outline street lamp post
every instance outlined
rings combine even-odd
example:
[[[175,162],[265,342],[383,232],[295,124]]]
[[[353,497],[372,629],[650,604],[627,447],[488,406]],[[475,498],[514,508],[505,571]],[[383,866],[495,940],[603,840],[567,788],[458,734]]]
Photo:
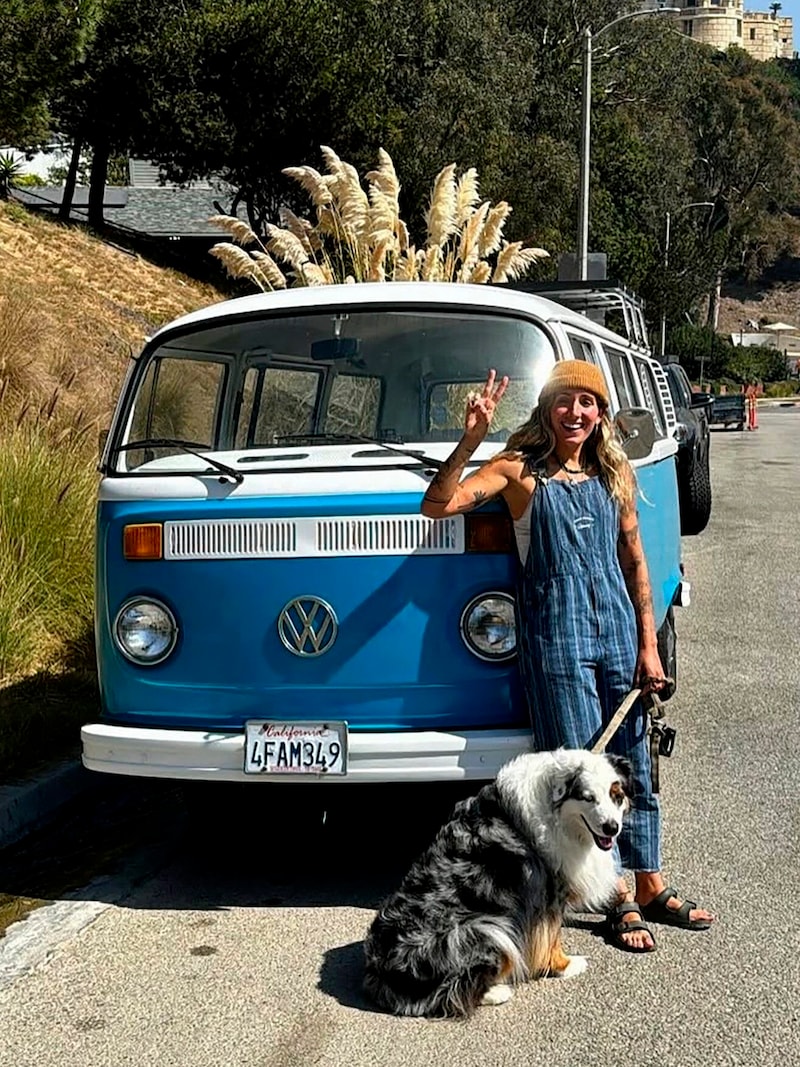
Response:
[[[665,231],[663,261],[663,269],[665,279],[668,267],[671,232],[671,213],[667,210],[665,218]],[[663,360],[666,350],[666,300],[662,294],[662,303],[660,330],[660,355]],[[714,207],[713,202],[707,201],[689,202],[681,207],[679,211],[686,210],[697,207]]]
[[[588,272],[589,187],[591,135],[591,96],[593,39],[624,20],[645,16],[679,13],[682,8],[674,7],[660,7],[654,9],[629,12],[610,21],[594,33],[588,27],[584,29],[582,37],[582,73],[580,160],[577,242],[577,263],[579,280],[586,281]]]

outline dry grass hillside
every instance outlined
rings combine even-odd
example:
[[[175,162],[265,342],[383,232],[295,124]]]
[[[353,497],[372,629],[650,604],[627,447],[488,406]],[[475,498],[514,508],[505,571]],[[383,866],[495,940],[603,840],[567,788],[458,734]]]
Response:
[[[749,319],[763,324],[785,322],[800,327],[800,235],[794,241],[793,253],[783,256],[765,272],[763,276],[750,282],[730,283],[723,290],[718,328],[721,334],[733,334],[745,327]]]
[[[55,403],[62,418],[72,411],[91,421],[106,419],[129,355],[155,327],[179,315],[222,299],[222,294],[214,288],[125,252],[81,231],[32,214],[17,205],[0,203],[0,419],[6,421],[16,407],[26,403]]]
[[[97,482],[97,431],[106,426],[129,356],[157,326],[181,314],[221,300],[221,292],[114,247],[83,232],[31,214],[15,204],[0,203],[0,563],[0,780],[76,747],[80,725],[97,714],[98,700],[92,634],[93,516]]]

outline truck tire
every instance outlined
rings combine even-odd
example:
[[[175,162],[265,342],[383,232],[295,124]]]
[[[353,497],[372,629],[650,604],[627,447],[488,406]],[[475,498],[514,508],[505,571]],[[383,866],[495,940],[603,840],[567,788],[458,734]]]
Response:
[[[674,624],[673,608],[670,606],[664,621],[657,635],[657,642],[659,655],[665,675],[673,680],[673,684],[666,686],[659,694],[660,700],[665,701],[671,698],[677,687],[677,637]]]
[[[710,519],[712,501],[711,482],[707,455],[704,463],[699,462],[695,456],[689,474],[681,480],[679,499],[680,509],[681,535],[697,535],[705,529]]]

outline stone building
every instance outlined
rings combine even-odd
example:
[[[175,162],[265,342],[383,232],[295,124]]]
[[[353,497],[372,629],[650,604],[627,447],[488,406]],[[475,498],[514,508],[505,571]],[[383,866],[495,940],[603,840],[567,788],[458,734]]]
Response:
[[[722,51],[733,45],[743,48],[757,60],[763,61],[778,57],[792,59],[794,52],[792,18],[779,16],[779,5],[771,5],[774,9],[767,12],[751,12],[745,10],[743,0],[669,0],[668,6],[680,7],[681,11],[672,16],[679,25],[682,32],[693,39]],[[641,7],[648,9],[666,6],[656,0],[647,0]]]
[[[794,53],[793,42],[793,26],[791,17],[783,17],[770,13],[745,12],[743,23],[743,46],[755,59],[763,61],[777,57],[791,59]]]

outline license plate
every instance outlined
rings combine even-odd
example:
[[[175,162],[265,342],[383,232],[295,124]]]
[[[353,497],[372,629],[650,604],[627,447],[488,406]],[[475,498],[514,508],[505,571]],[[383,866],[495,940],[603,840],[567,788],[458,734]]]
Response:
[[[347,771],[347,724],[343,722],[287,722],[258,720],[246,722],[244,773],[277,775],[282,774],[345,775]]]

